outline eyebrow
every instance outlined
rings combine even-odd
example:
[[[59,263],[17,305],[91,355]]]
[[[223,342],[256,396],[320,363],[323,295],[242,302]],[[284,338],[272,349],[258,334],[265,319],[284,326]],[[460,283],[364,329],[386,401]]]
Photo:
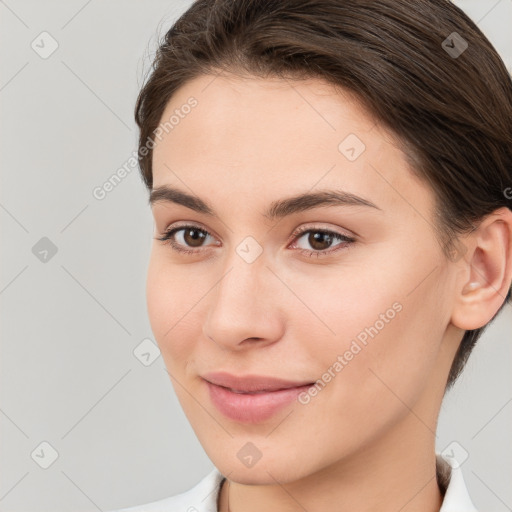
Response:
[[[324,206],[364,206],[381,210],[378,206],[368,200],[354,194],[340,190],[319,190],[321,191],[304,193],[286,198],[273,201],[263,215],[266,219],[273,220],[285,217],[293,214]],[[161,186],[151,190],[149,198],[149,204],[152,205],[158,202],[168,202],[184,206],[196,212],[210,216],[217,216],[214,210],[207,202],[196,196],[187,193],[181,190],[167,186]]]

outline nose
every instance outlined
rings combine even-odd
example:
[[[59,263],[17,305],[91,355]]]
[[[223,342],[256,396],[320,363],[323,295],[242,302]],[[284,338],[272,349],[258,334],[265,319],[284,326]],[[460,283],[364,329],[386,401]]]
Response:
[[[283,296],[284,286],[266,264],[265,259],[261,256],[254,262],[248,263],[236,255],[230,259],[228,266],[209,295],[208,310],[203,327],[203,334],[223,348],[234,350],[241,350],[255,346],[262,347],[274,343],[282,337],[285,322],[283,305],[285,300]]]

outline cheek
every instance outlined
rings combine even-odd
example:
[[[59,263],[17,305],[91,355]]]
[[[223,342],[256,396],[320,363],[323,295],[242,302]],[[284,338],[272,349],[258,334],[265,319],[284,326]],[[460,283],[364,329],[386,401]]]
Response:
[[[168,369],[175,368],[187,359],[193,348],[190,340],[198,337],[197,333],[190,331],[198,328],[198,322],[194,318],[194,311],[193,306],[200,300],[200,296],[195,297],[200,287],[191,286],[190,280],[185,277],[184,273],[165,262],[165,257],[154,250],[151,257],[148,269],[146,285],[146,300],[148,316],[152,330]]]
[[[359,345],[360,350],[352,359],[341,373],[342,378],[337,382],[328,406],[339,413],[337,417],[342,418],[340,427],[357,433],[357,424],[361,426],[359,434],[363,443],[365,438],[374,436],[407,416],[417,407],[423,410],[425,397],[429,394],[428,389],[439,362],[439,348],[441,343],[443,330],[435,316],[436,303],[426,296],[421,299],[410,296],[400,298],[400,311],[384,325],[368,318],[368,325],[372,327],[363,329],[365,343],[361,343],[358,338],[351,338]],[[351,418],[347,418],[346,411],[350,411]]]
[[[413,404],[427,385],[437,360],[447,320],[447,306],[441,285],[445,277],[437,267],[435,253],[425,253],[422,260],[412,254],[401,252],[400,257],[415,264],[404,265],[401,260],[391,254],[379,261],[365,262],[365,267],[355,265],[316,279],[314,288],[308,278],[296,282],[296,291],[314,311],[316,317],[295,313],[295,325],[299,326],[297,338],[301,340],[310,360],[316,362],[315,367],[322,386],[332,391],[318,391],[329,403],[328,408],[333,407],[342,413],[347,408],[363,417],[368,414],[369,406],[383,411],[382,419],[397,413],[397,409],[404,409],[402,401]]]

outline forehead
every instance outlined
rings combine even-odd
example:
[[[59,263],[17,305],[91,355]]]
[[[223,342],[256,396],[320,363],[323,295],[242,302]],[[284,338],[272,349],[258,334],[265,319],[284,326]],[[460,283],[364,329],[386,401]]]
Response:
[[[169,143],[179,147],[186,140],[202,148],[203,153],[210,150],[225,160],[234,160],[239,155],[254,156],[264,146],[269,151],[279,153],[279,148],[292,146],[296,155],[304,156],[321,143],[320,149],[337,151],[338,144],[350,130],[363,139],[377,124],[347,90],[335,90],[333,86],[319,79],[311,79],[296,81],[274,78],[241,77],[232,75],[218,76],[207,75],[198,77],[182,86],[172,97],[161,118],[161,125],[173,117],[179,122],[172,127],[173,138]],[[189,110],[186,106],[192,98],[198,103],[188,114],[176,119],[181,110]],[[304,139],[312,142],[301,149],[294,143]],[[154,151],[158,159],[159,148]]]
[[[405,157],[390,134],[371,116],[352,94],[318,79],[296,81],[273,78],[267,79],[249,77],[205,75],[188,82],[173,95],[161,118],[161,126],[174,115],[174,122],[156,143],[153,155],[153,188],[166,184],[186,186],[202,197],[216,193],[226,199],[230,190],[240,198],[240,206],[249,206],[248,200],[256,194],[267,199],[289,192],[309,190],[316,186],[348,189],[351,193],[380,199],[381,203],[398,206],[404,195],[415,196],[415,203],[427,210],[431,206],[432,192],[410,172]],[[194,103],[194,108],[185,107]]]

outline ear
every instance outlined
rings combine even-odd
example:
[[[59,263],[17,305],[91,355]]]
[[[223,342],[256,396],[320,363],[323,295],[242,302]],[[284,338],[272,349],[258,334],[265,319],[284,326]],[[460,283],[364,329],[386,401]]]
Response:
[[[462,242],[467,250],[464,256],[457,264],[462,267],[456,281],[456,291],[451,323],[462,330],[472,330],[480,328],[487,324],[495,315],[503,304],[511,286],[512,278],[512,210],[505,208],[500,208],[484,218],[476,229]]]

